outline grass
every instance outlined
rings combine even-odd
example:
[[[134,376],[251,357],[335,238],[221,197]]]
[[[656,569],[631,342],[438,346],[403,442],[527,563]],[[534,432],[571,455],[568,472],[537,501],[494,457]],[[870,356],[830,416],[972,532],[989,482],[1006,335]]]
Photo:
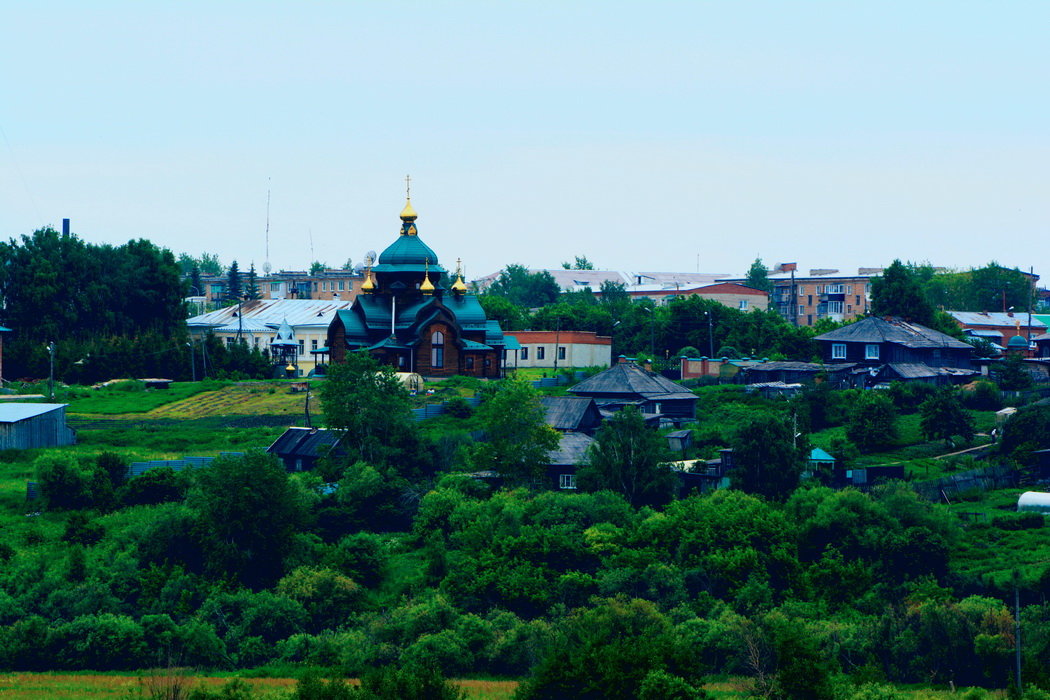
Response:
[[[201,684],[215,691],[231,679],[227,676],[190,676],[103,674],[10,673],[0,675],[0,697],[13,700],[91,700],[109,698],[149,697],[148,690],[170,679],[184,678],[190,688]],[[455,680],[472,700],[510,700],[519,683],[511,680]],[[296,682],[291,678],[241,678],[262,698],[288,698]]]
[[[68,410],[72,413],[109,414],[143,413],[172,402],[188,398],[204,391],[213,390],[222,386],[219,382],[211,381],[199,382],[173,382],[168,389],[145,389],[140,382],[123,382],[98,389],[88,388],[72,388],[64,392],[60,392],[57,398],[70,404]]]

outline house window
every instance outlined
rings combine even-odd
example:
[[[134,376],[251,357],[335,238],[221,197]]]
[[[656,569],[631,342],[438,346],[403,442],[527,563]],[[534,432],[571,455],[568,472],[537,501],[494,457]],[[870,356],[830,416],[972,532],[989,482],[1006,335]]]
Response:
[[[871,360],[875,360],[879,359],[880,353],[880,346],[877,344],[866,344],[865,349],[865,359]]]
[[[816,288],[816,294],[818,294],[818,295],[823,293],[823,286],[821,285],[817,285]]]
[[[861,302],[860,297],[859,295],[856,295],[855,300],[856,305],[860,306]]]
[[[318,340],[316,339],[311,339],[311,350],[315,352],[318,348]]]
[[[537,347],[536,358],[538,360],[545,360],[545,347],[540,346]]]
[[[339,291],[344,291],[344,282],[345,281],[342,280],[338,281],[338,287]]]
[[[798,307],[798,315],[801,315],[800,316],[805,314],[805,306],[800,304]]]
[[[825,288],[825,292],[828,294],[840,294],[844,293],[844,286],[840,284],[836,284],[834,285],[827,285]]]
[[[527,346],[523,346],[520,351],[520,360],[529,360],[529,349]]]
[[[305,354],[305,341],[303,340],[299,340],[298,343],[298,354],[301,356]]]
[[[443,368],[444,364],[444,334],[440,331],[435,331],[431,337],[432,354],[431,359],[431,366],[434,368]]]
[[[738,301],[738,306],[739,310],[747,310],[748,306],[748,300],[744,299]]]
[[[800,297],[805,295],[805,287],[800,285],[798,288],[798,294]]]
[[[559,477],[559,489],[576,489],[576,474],[561,474]]]
[[[281,283],[277,282],[270,284],[270,291],[273,292],[280,292],[281,290]]]
[[[843,301],[828,301],[827,304],[827,313],[832,314],[839,314],[843,313]]]
[[[846,308],[846,312],[848,313],[852,313],[852,305],[847,305]]]
[[[469,370],[473,370],[475,363],[475,357],[467,355],[465,359],[465,368]]]
[[[317,283],[316,281],[312,283],[312,290],[316,292],[317,290],[318,292],[318,281]]]
[[[558,349],[558,359],[561,360],[565,360],[566,358],[566,348],[563,346],[559,346]]]
[[[846,343],[832,343],[832,359],[846,359]]]
[[[848,296],[848,294],[852,294],[852,285],[846,285],[846,290],[845,292]]]

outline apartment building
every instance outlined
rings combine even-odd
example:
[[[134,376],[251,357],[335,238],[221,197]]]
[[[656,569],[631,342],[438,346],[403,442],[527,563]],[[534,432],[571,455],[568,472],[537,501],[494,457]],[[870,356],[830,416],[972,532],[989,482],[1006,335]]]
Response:
[[[811,326],[822,318],[839,322],[853,319],[869,313],[871,298],[871,279],[881,275],[884,268],[859,268],[855,274],[842,272],[836,269],[810,269],[808,275],[803,276],[792,270],[776,271],[768,275],[772,285],[771,304],[787,321],[800,326]]]

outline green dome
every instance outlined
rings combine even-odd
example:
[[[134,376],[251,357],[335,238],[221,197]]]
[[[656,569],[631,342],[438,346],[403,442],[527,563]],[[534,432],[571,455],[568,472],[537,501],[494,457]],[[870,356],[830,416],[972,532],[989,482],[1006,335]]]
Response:
[[[429,266],[436,267],[438,262],[438,258],[432,249],[424,243],[415,235],[400,235],[392,244],[383,251],[379,257],[379,264],[384,265],[405,265],[422,266],[429,262]]]
[[[1007,347],[1011,349],[1025,349],[1029,346],[1028,342],[1023,336],[1015,335],[1009,339]]]

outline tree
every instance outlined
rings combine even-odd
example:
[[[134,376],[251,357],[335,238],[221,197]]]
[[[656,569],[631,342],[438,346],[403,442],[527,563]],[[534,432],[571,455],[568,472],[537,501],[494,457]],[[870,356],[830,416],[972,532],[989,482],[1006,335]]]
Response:
[[[610,490],[623,494],[632,506],[661,505],[670,501],[677,481],[675,474],[666,464],[670,457],[666,441],[654,430],[649,428],[641,414],[635,407],[627,407],[602,424],[588,453],[586,466],[580,469],[578,476],[579,488],[588,491]]]
[[[992,368],[992,376],[1002,390],[1022,390],[1031,388],[1034,383],[1030,374],[1026,368],[1021,355],[1017,353],[1008,353],[1006,357]]]
[[[318,275],[324,272],[328,267],[327,263],[319,261],[312,261],[310,268],[310,275]]]
[[[550,452],[557,448],[560,436],[545,422],[546,412],[535,389],[525,380],[510,379],[502,381],[496,392],[481,404],[475,412],[476,419],[484,431],[485,441],[477,446],[471,459],[477,469],[498,471],[508,482],[526,483],[541,477]]]
[[[872,313],[877,316],[897,316],[927,326],[934,325],[934,309],[925,296],[922,289],[911,268],[897,259],[884,270],[882,275],[872,279],[872,300],[871,305]]]
[[[197,512],[200,524],[209,535],[206,545],[208,568],[216,574],[232,573],[248,586],[263,587],[271,585],[281,576],[284,558],[291,550],[293,537],[305,520],[305,504],[283,468],[274,456],[260,452],[253,452],[241,457],[220,456],[208,467],[195,471],[195,481],[187,503]]]
[[[587,258],[586,256],[575,256],[574,262],[562,262],[562,268],[568,270],[594,270],[594,265]]]
[[[505,297],[517,305],[528,308],[540,307],[552,303],[557,300],[561,290],[551,274],[545,270],[533,273],[520,264],[511,264],[502,270],[497,278],[488,288],[487,293]]]
[[[891,444],[898,436],[896,411],[889,397],[874,391],[867,391],[860,394],[851,411],[846,426],[846,437],[862,451],[870,451],[880,446]]]
[[[514,330],[520,330],[526,327],[527,312],[504,296],[493,294],[480,294],[477,298],[485,312],[486,318],[498,321],[503,331]]]
[[[784,418],[770,413],[752,418],[739,427],[731,440],[732,453],[732,468],[729,475],[733,487],[749,493],[758,494],[774,500],[783,500],[797,487],[807,451],[808,443],[804,436],[796,437],[792,428]]]
[[[348,353],[345,363],[330,365],[327,377],[320,387],[321,402],[326,424],[329,428],[346,431],[341,443],[347,454],[348,464],[360,461],[376,466],[393,466],[399,457],[412,449],[417,441],[411,417],[408,392],[398,379],[392,367],[379,365],[376,360],[366,353]]]
[[[231,264],[227,276],[227,299],[232,300],[236,300],[242,298],[242,291],[241,278],[237,261],[235,259]]]
[[[745,284],[750,287],[763,290],[768,293],[772,291],[772,283],[769,279],[768,274],[768,270],[762,262],[761,258],[756,258],[750,267],[747,274]]]
[[[952,436],[959,436],[968,443],[973,438],[975,430],[974,418],[963,408],[958,396],[952,389],[946,388],[931,396],[919,406],[921,417],[921,429],[927,440],[944,439],[950,446]]]
[[[189,292],[196,296],[204,296],[204,290],[201,279],[201,271],[199,267],[195,265],[192,269],[190,273],[189,283],[191,288]]]
[[[245,299],[250,300],[256,300],[261,297],[257,279],[257,274],[254,266],[254,262],[252,262],[248,271],[246,280]]]

